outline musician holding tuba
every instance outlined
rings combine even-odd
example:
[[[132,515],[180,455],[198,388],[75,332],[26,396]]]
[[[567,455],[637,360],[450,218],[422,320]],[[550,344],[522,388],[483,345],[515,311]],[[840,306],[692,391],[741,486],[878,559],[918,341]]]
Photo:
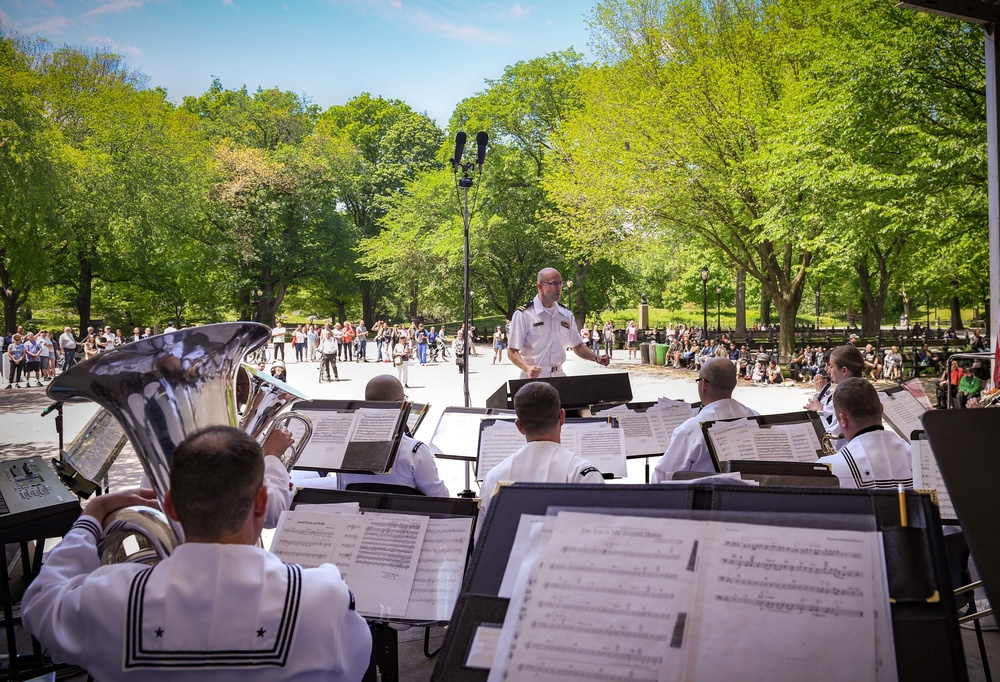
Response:
[[[335,565],[307,569],[287,564],[255,544],[264,523],[268,498],[262,447],[247,433],[229,426],[211,426],[188,437],[174,450],[169,475],[169,490],[164,495],[164,512],[183,529],[186,541],[153,568],[131,563],[100,566],[97,547],[105,517],[124,506],[152,503],[152,492],[124,491],[96,497],[50,556],[21,602],[24,625],[57,659],[83,666],[95,679],[199,679],[252,681],[289,679],[360,680],[370,662],[371,638],[366,622],[353,610],[354,600]]]

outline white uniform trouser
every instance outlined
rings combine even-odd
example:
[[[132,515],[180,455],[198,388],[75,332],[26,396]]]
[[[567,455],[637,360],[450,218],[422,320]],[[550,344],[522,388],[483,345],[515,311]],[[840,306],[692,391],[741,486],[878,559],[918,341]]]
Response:
[[[403,360],[397,368],[399,381],[405,386],[409,385],[408,384],[408,360]]]

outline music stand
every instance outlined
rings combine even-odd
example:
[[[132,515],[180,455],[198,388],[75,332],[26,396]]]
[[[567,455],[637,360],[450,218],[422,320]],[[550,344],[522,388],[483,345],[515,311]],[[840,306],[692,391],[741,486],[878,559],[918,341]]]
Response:
[[[383,474],[391,470],[410,408],[410,402],[348,400],[314,400],[297,402],[292,410],[310,416],[314,426],[313,436],[305,446],[296,468],[320,472],[323,476],[332,471],[363,474]],[[378,433],[359,436],[365,422],[361,410],[366,410],[368,414],[387,414],[392,420],[392,429],[377,429]]]
[[[633,398],[628,372],[623,372],[588,375],[511,380],[500,386],[497,391],[486,400],[486,407],[513,409],[513,399],[519,389],[526,384],[537,381],[550,384],[558,391],[562,407],[568,411],[577,410],[596,404],[616,404],[629,402]]]

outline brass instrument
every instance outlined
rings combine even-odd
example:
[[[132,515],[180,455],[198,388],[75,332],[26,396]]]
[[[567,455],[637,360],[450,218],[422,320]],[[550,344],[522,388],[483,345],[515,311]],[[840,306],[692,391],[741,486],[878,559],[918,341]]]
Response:
[[[821,449],[824,455],[831,455],[837,452],[836,442],[844,437],[839,434],[824,433],[821,438]]]
[[[279,458],[290,473],[312,435],[313,427],[312,422],[307,415],[286,410],[297,401],[310,399],[304,394],[282,381],[248,364],[243,364],[239,371],[248,373],[250,380],[250,391],[239,427],[263,445],[276,427],[284,423],[295,420],[300,422],[304,428],[304,434]]]
[[[86,399],[96,402],[109,411],[120,423],[131,443],[161,506],[168,488],[171,457],[178,444],[194,432],[210,426],[238,426],[234,386],[235,374],[245,354],[264,344],[271,335],[266,325],[246,322],[206,325],[154,336],[122,346],[78,364],[56,378],[46,389],[52,400],[64,401]],[[106,521],[101,550],[103,563],[127,560],[154,563],[168,555],[183,537],[182,529],[161,511],[139,506],[119,510]],[[127,539],[136,538],[140,551],[131,553],[126,550]]]

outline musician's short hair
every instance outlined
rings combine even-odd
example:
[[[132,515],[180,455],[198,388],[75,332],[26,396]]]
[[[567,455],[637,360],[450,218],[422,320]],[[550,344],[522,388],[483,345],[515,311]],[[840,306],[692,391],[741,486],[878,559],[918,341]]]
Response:
[[[736,366],[727,358],[715,357],[707,360],[703,363],[699,371],[699,379],[706,380],[714,394],[731,395],[737,384],[737,373]]]
[[[851,419],[861,423],[881,423],[882,411],[878,393],[872,384],[860,377],[850,377],[839,383],[833,396],[834,409],[838,414],[842,412],[847,414]]]
[[[542,434],[551,430],[559,424],[561,409],[561,402],[558,391],[549,384],[542,382],[529,382],[521,387],[514,396],[514,408],[521,427],[527,436],[532,436]]]
[[[170,493],[176,514],[187,536],[210,541],[239,531],[246,519],[264,479],[264,464],[261,446],[244,431],[229,426],[212,426],[196,432],[183,441],[173,453],[170,471]]]
[[[831,362],[842,368],[848,369],[853,377],[858,377],[862,376],[864,365],[864,358],[861,352],[857,347],[850,345],[842,345],[833,349],[830,356]]]

